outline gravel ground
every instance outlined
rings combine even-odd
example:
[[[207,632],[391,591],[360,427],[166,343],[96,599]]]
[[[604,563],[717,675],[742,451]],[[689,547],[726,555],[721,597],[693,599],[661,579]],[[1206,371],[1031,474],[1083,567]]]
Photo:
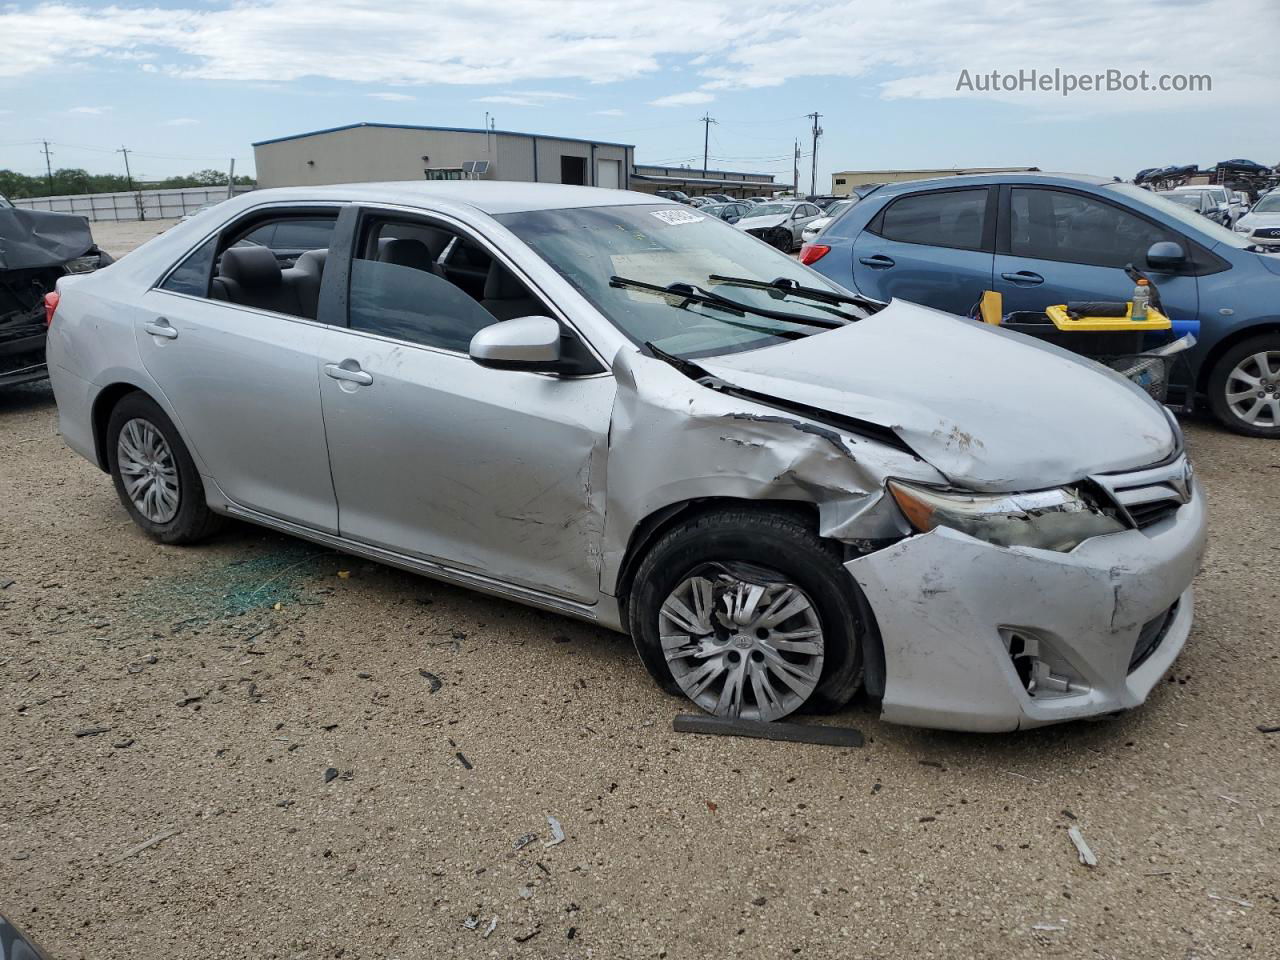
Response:
[[[1280,926],[1280,741],[1255,726],[1280,722],[1276,534],[1280,513],[1280,446],[1189,423],[1189,443],[1212,506],[1212,543],[1198,587],[1197,625],[1185,652],[1143,709],[1111,719],[1013,735],[957,735],[888,726],[861,702],[830,721],[862,728],[869,742],[858,750],[675,735],[669,721],[684,705],[653,687],[624,637],[238,525],[198,549],[157,546],[133,528],[105,476],[62,446],[47,385],[0,392],[0,585],[0,663],[0,907],[59,958],[411,958],[442,955],[497,957],[1184,958],[1274,957]],[[1078,825],[1100,860],[1094,870],[1080,864],[1065,831]],[[567,839],[552,847],[548,817],[558,817]]]

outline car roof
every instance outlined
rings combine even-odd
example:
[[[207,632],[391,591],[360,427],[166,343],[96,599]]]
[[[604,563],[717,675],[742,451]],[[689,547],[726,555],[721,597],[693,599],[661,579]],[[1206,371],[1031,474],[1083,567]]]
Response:
[[[267,188],[242,195],[256,202],[319,201],[381,203],[411,206],[439,202],[468,205],[490,215],[541,210],[662,203],[667,201],[654,195],[622,190],[569,185],[507,181],[403,181],[398,182],[358,183],[297,187]]]
[[[1009,173],[990,173],[961,175],[887,183],[872,192],[869,196],[884,196],[917,190],[921,188],[932,189],[943,187],[985,186],[995,184],[1029,184],[1071,186],[1100,186],[1115,182],[1114,178],[1070,173],[1013,172]]]

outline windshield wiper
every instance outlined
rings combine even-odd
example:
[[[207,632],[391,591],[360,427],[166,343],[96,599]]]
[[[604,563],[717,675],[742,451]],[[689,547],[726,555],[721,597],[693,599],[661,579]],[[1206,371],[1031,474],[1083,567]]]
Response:
[[[662,286],[614,275],[610,279],[610,286],[638,290],[666,297],[677,297],[684,300],[718,307],[744,314],[751,314],[785,322],[831,329],[843,327],[857,318],[839,314],[841,320],[805,316],[748,305],[687,283],[674,283]]]
[[[859,295],[847,295],[802,285],[792,279],[780,277],[772,281],[765,281],[712,274],[707,279],[712,283],[770,291],[838,306],[847,303],[874,310],[882,308],[884,304]]]

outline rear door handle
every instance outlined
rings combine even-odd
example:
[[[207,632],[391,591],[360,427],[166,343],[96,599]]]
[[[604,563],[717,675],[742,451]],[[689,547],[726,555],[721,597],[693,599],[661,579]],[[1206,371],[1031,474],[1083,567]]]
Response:
[[[152,335],[168,339],[176,339],[179,335],[178,330],[173,327],[166,318],[160,317],[152,321],[146,322],[143,326],[146,331]]]
[[[362,370],[358,362],[352,359],[347,359],[339,363],[330,363],[325,365],[324,370],[327,376],[333,379],[361,385],[370,385],[374,382],[372,375]]]
[[[1017,285],[1028,286],[1034,286],[1044,283],[1044,277],[1034,272],[1026,271],[1001,273],[1001,277],[1005,280]]]
[[[892,258],[882,255],[871,256],[859,258],[860,263],[874,269],[886,269],[894,266],[895,262]]]

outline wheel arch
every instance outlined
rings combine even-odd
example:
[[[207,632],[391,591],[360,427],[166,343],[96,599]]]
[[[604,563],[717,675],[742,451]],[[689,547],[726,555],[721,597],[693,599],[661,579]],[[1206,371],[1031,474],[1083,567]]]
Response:
[[[785,513],[799,518],[817,534],[818,528],[818,507],[814,502],[795,500],[764,500],[728,497],[707,497],[690,499],[669,504],[654,511],[637,523],[633,529],[619,571],[615,587],[620,620],[624,627],[629,624],[628,605],[636,572],[648,551],[671,527],[696,515],[728,509],[747,509],[773,513]],[[861,637],[864,669],[863,689],[872,700],[879,701],[885,689],[886,671],[883,642],[873,609],[869,602],[864,605],[869,622]],[[839,549],[847,560],[853,556],[852,551],[844,544],[829,538],[821,538]]]
[[[106,387],[98,393],[93,402],[91,416],[92,433],[96,463],[103,472],[108,472],[109,468],[106,445],[106,431],[113,410],[124,397],[135,392],[146,393],[143,389],[132,383],[126,382],[117,382]]]
[[[1198,393],[1207,394],[1210,377],[1219,360],[1229,351],[1242,342],[1260,335],[1273,334],[1280,334],[1280,317],[1271,317],[1235,329],[1215,343],[1210,349],[1201,363],[1197,376],[1196,387]]]

